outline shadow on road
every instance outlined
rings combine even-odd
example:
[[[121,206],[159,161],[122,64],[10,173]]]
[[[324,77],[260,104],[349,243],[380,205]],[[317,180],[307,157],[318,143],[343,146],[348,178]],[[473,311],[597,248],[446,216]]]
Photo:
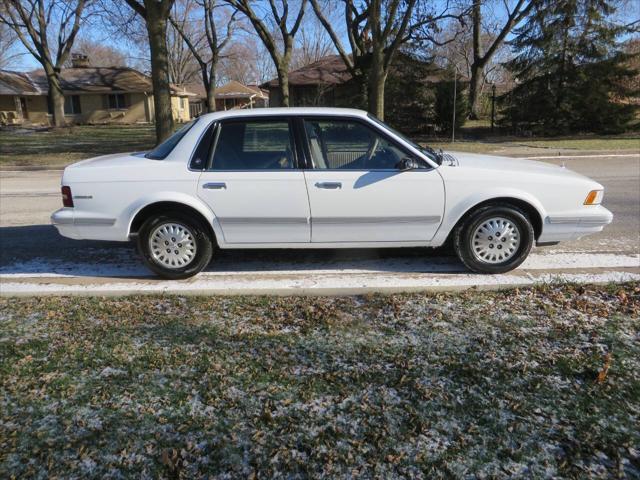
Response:
[[[402,249],[315,249],[295,250],[289,249],[217,250],[214,255],[214,260],[206,270],[210,274],[252,274],[321,273],[326,274],[352,272],[427,273],[458,273],[465,272],[464,268],[451,253],[443,249],[406,248]],[[34,276],[65,275],[83,277],[105,277],[136,278],[153,276],[144,266],[135,249],[133,243],[73,240],[60,236],[52,225],[34,225],[32,226],[0,227],[0,274]]]

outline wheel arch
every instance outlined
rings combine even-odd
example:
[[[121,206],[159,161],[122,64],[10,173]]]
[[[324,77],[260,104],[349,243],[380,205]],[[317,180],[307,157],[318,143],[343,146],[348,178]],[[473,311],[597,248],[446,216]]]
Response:
[[[179,214],[181,213],[193,216],[202,222],[206,227],[209,234],[216,245],[218,245],[217,236],[212,221],[213,217],[211,214],[208,219],[207,214],[194,206],[179,201],[171,200],[163,200],[149,203],[139,208],[132,217],[129,225],[128,234],[129,238],[136,235],[141,227],[147,219],[156,214],[171,212]]]
[[[509,196],[501,196],[483,200],[469,207],[461,214],[448,234],[447,239],[445,243],[449,242],[453,234],[458,227],[463,222],[475,211],[480,208],[491,205],[502,206],[513,206],[525,212],[531,222],[534,232],[535,241],[539,238],[542,232],[543,226],[543,216],[537,207],[533,203],[521,198]]]

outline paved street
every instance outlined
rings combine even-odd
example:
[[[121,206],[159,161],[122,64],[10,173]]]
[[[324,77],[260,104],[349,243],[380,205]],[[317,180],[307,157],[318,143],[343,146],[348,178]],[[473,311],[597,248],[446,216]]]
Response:
[[[598,281],[640,279],[640,155],[584,158],[541,159],[559,165],[563,160],[567,167],[598,180],[606,187],[604,205],[614,212],[615,221],[601,233],[557,246],[535,249],[528,261],[516,271],[505,275],[489,276],[469,274],[449,252],[426,249],[221,251],[206,272],[190,280],[179,282],[163,282],[153,278],[141,264],[131,245],[122,243],[75,241],[61,237],[49,223],[49,214],[60,206],[59,183],[61,171],[0,172],[0,291],[5,294],[42,292],[49,293],[79,292],[174,291],[207,293],[290,292],[295,291],[309,293],[415,290],[427,288],[462,288],[474,285],[491,287],[553,280]]]

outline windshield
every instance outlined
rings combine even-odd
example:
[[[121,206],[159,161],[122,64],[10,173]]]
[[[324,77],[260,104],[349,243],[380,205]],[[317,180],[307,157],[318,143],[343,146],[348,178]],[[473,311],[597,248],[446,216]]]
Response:
[[[421,152],[435,162],[441,165],[441,154],[437,152],[430,147],[424,147],[418,144],[399,132],[383,122],[376,117],[370,113],[367,113],[368,117],[376,123],[385,129],[391,132],[397,136],[405,142]]]
[[[145,154],[146,158],[158,160],[162,160],[166,158],[185,135],[197,121],[199,119],[195,119],[185,124],[164,141],[157,146],[152,150]]]

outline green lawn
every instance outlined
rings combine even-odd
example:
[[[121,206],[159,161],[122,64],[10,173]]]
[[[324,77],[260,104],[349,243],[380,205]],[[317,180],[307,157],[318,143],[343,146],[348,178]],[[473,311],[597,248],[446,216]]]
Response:
[[[123,126],[80,126],[36,132],[19,133],[6,130],[0,132],[0,166],[33,166],[62,167],[79,160],[105,154],[132,151],[149,150],[155,143],[155,130],[153,125],[127,125]]]
[[[605,287],[560,285],[496,292],[437,293],[336,298],[146,297],[0,298],[0,478],[410,478],[639,478],[640,464],[640,286],[629,284]]]
[[[585,137],[553,138],[532,139],[509,137],[488,137],[485,141],[470,140],[462,138],[453,143],[442,139],[431,140],[427,139],[422,139],[421,143],[429,145],[433,148],[441,148],[445,150],[485,153],[497,152],[503,155],[513,154],[520,151],[526,151],[543,154],[550,151],[554,152],[561,151],[566,154],[585,152],[618,152],[623,151],[627,152],[640,153],[640,136]]]
[[[19,133],[8,130],[0,131],[0,167],[36,167],[61,168],[76,161],[98,155],[130,151],[149,150],[155,143],[155,132],[153,125],[112,125],[110,126],[78,126],[55,130],[25,133]],[[445,139],[419,138],[416,139],[437,149],[483,153],[498,153],[502,155],[520,154],[524,151],[531,153],[554,151],[640,151],[640,135],[628,136],[594,137],[590,136],[552,139],[531,139],[508,137],[488,137],[484,141],[468,140],[462,136],[453,144]]]

